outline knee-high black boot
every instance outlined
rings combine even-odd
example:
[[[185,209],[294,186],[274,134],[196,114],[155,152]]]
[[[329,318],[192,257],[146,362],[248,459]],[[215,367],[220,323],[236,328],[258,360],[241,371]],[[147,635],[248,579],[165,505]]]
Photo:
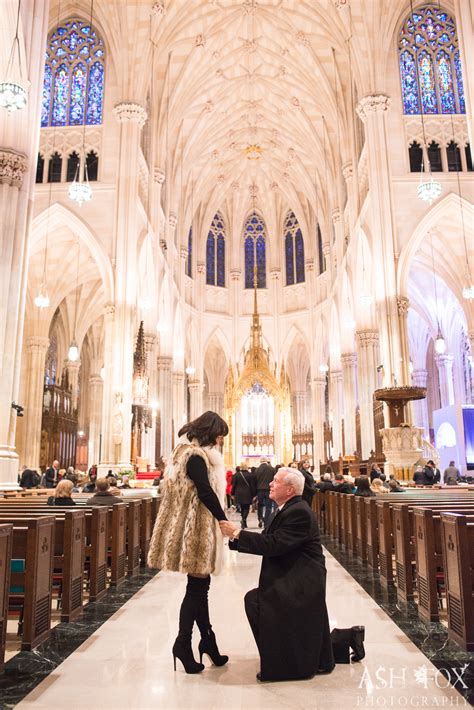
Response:
[[[208,600],[208,593],[210,585],[210,576],[203,578],[193,578],[193,586],[198,602],[197,606],[196,621],[201,634],[201,639],[199,646],[200,661],[202,662],[202,657],[205,653],[209,656],[213,664],[217,666],[221,666],[228,662],[228,655],[221,655],[217,646],[215,635],[210,624]]]
[[[180,609],[179,622],[179,631],[172,650],[174,662],[174,668],[176,671],[176,658],[180,659],[187,674],[192,674],[201,672],[204,668],[204,664],[196,662],[194,658],[191,644],[192,632],[197,613],[198,601],[196,596],[193,582],[196,578],[188,576],[187,590]]]

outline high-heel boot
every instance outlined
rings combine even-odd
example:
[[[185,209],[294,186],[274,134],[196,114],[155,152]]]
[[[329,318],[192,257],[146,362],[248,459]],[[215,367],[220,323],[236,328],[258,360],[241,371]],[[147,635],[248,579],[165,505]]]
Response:
[[[210,585],[210,576],[203,578],[194,578],[194,582],[196,593],[199,597],[199,603],[197,607],[196,618],[196,622],[201,633],[201,640],[199,644],[199,652],[201,661],[204,654],[208,655],[214,665],[221,666],[228,662],[229,658],[227,655],[221,655],[217,646],[215,635],[212,629],[209,616],[208,597],[208,593]]]
[[[350,629],[333,629],[330,635],[335,664],[350,664],[350,651],[349,653],[351,637]]]
[[[351,640],[350,645],[353,652],[351,655],[351,660],[355,662],[362,660],[365,656],[365,651],[363,643],[365,636],[365,626],[355,626],[351,628]]]
[[[204,670],[204,665],[196,661],[194,657],[191,642],[193,625],[196,618],[197,602],[196,596],[194,592],[192,578],[188,577],[188,582],[184,599],[181,606],[179,620],[179,632],[172,649],[174,668],[176,672],[176,657],[181,661],[187,674],[195,674]]]
[[[227,655],[221,655],[217,646],[216,638],[211,626],[210,625],[207,633],[202,635],[199,645],[200,662],[202,663],[202,658],[204,654],[208,655],[214,666],[223,666],[228,662],[229,658]]]

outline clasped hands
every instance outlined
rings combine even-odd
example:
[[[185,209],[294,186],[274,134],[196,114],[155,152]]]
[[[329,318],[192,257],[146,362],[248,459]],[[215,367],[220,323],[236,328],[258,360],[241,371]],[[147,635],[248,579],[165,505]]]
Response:
[[[236,530],[240,529],[238,525],[226,520],[219,521],[219,523],[222,535],[225,537],[232,537],[232,536]]]

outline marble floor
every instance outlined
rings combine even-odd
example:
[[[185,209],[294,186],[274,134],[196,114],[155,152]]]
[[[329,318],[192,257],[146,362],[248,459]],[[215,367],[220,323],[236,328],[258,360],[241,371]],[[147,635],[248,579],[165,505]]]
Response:
[[[283,708],[315,710],[321,708],[469,707],[468,702],[456,690],[463,682],[463,670],[450,671],[451,683],[407,637],[383,610],[330,554],[326,553],[328,572],[328,605],[331,628],[363,624],[366,628],[366,659],[358,664],[336,666],[332,674],[319,676],[307,681],[259,684],[254,677],[259,667],[255,644],[246,620],[243,604],[243,594],[257,584],[260,562],[258,558],[231,552],[226,547],[225,566],[222,575],[213,579],[211,590],[211,616],[221,651],[229,654],[230,662],[220,669],[207,665],[203,674],[187,676],[178,661],[177,672],[173,671],[171,648],[177,629],[178,611],[186,582],[182,575],[161,572],[148,582],[18,704],[16,708],[85,708],[167,709],[216,708],[228,710],[278,709]]]

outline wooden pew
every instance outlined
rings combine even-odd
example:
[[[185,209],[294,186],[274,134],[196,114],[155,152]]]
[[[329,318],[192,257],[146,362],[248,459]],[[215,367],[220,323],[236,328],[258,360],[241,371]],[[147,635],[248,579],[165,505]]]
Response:
[[[10,584],[10,579],[13,527],[11,524],[2,524],[0,527],[0,672],[3,671],[4,665],[8,611],[8,604]]]
[[[139,573],[140,563],[140,520],[141,500],[132,500],[127,503],[127,513],[128,517],[127,530],[127,571],[129,576],[135,576]]]
[[[442,513],[442,544],[445,574],[448,617],[448,636],[468,651],[474,651],[474,522],[471,516],[468,518],[464,515],[453,513]]]
[[[361,562],[367,562],[367,517],[365,508],[364,497],[360,496],[355,496],[354,501],[356,524],[356,555]]]
[[[25,563],[25,572],[11,572],[11,584],[23,587],[23,606],[22,637],[21,649],[30,651],[50,635],[51,619],[52,580],[54,545],[54,516],[45,517],[14,522],[13,529],[12,559],[23,559]],[[18,597],[19,593],[9,595]]]
[[[152,501],[156,499],[146,498],[141,500],[140,527],[140,563],[142,567],[146,567],[148,553],[152,532]]]

